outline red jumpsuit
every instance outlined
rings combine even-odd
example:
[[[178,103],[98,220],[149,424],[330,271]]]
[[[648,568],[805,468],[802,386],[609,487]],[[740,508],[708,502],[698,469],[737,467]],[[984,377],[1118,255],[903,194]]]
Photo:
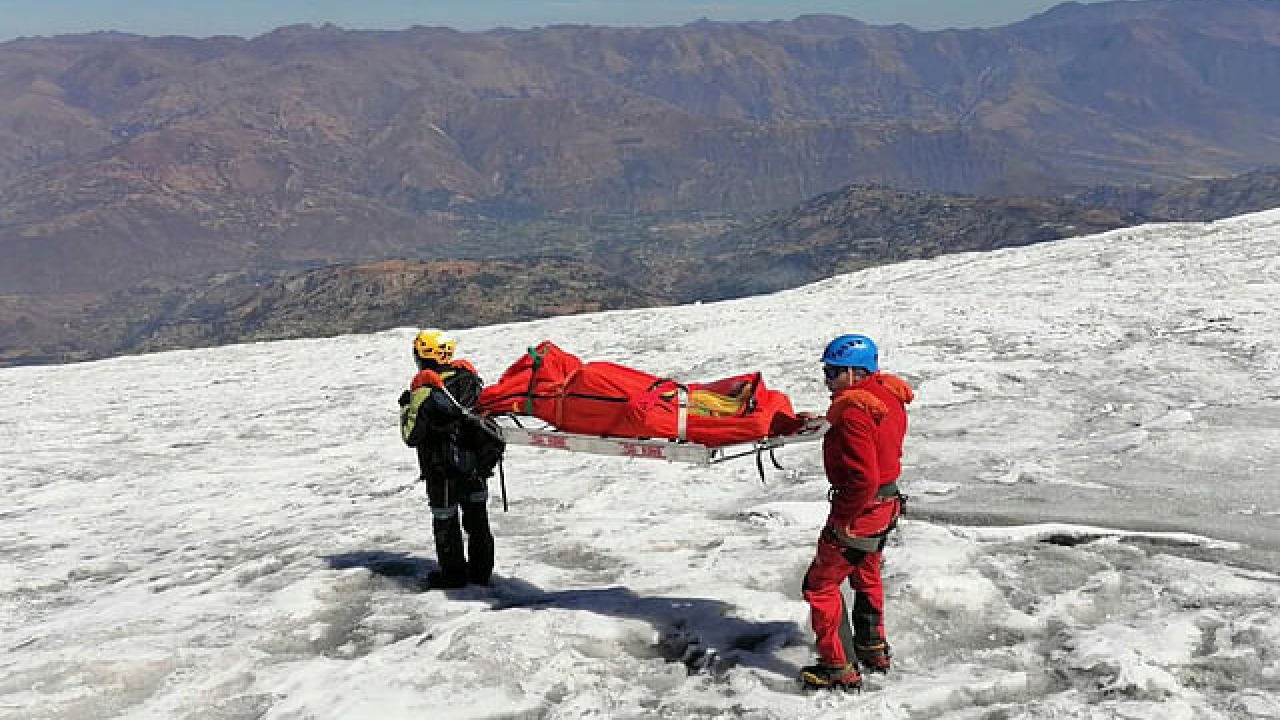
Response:
[[[811,607],[811,621],[819,654],[824,664],[839,665],[849,662],[838,634],[844,611],[839,586],[848,577],[854,590],[853,632],[857,645],[870,646],[884,641],[883,610],[883,585],[880,573],[883,537],[902,509],[898,496],[878,497],[880,488],[896,481],[901,472],[900,459],[907,423],[905,407],[914,397],[909,385],[893,375],[876,373],[834,395],[826,417],[831,426],[823,441],[824,470],[831,485],[831,510],[819,540],[815,557],[805,577],[803,595]],[[848,538],[873,538],[859,542]]]

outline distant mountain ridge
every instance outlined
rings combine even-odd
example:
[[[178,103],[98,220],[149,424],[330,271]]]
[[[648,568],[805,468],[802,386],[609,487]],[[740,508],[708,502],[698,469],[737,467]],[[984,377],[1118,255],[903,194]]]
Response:
[[[1149,185],[1118,187],[1097,187],[1071,195],[1068,199],[1083,205],[1129,212],[1151,220],[1210,221],[1244,213],[1280,206],[1280,168],[1265,168],[1238,176],[1185,184],[1173,187],[1161,187]]]
[[[920,32],[904,26],[876,27],[831,15],[758,23],[701,22],[674,28],[628,29],[574,26],[467,34],[435,27],[370,33],[329,27],[286,27],[256,38],[146,38],[114,34],[28,38],[0,46],[0,295],[116,292],[144,280],[182,282],[220,272],[297,270],[334,263],[453,257],[467,218],[613,214],[753,213],[785,207],[850,184],[874,183],[927,192],[1052,195],[1089,185],[1230,175],[1280,160],[1280,7],[1267,0],[1147,0],[1062,6],[1021,23],[988,30]]]
[[[0,298],[0,365],[60,362],[167,349],[371,331],[391,327],[430,324],[461,328],[572,313],[716,300],[773,291],[888,262],[1037,243],[1157,220],[1209,220],[1280,206],[1280,170],[1168,188],[1104,189],[1057,201],[1028,198],[1005,199],[906,192],[882,186],[855,185],[746,222],[721,219],[649,224],[619,220],[588,227],[547,222],[494,227],[486,232],[524,233],[514,241],[540,254],[521,259],[491,260],[390,261],[325,267],[278,276],[244,273],[224,275],[188,285],[131,289],[93,300]],[[1082,198],[1097,200],[1097,206],[1082,205]]]

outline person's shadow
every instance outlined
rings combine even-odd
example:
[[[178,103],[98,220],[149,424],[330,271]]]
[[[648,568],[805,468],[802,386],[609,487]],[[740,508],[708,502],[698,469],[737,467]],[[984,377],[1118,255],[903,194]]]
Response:
[[[408,591],[418,592],[429,589],[426,579],[428,574],[437,568],[436,562],[412,556],[406,553],[379,551],[363,551],[324,556],[331,569],[344,570],[358,567],[368,569],[376,575],[389,579]]]
[[[752,667],[790,679],[798,676],[800,667],[776,657],[778,649],[806,642],[804,631],[795,621],[755,622],[729,615],[734,606],[707,598],[660,596],[642,596],[623,586],[547,591],[520,579],[494,576],[489,587],[474,586],[440,591],[452,598],[485,601],[496,611],[512,608],[553,608],[579,610],[612,617],[641,619],[653,627],[661,638],[650,649],[653,655],[685,664],[689,671],[719,674],[734,666]],[[429,590],[425,577],[438,566],[435,562],[403,553],[379,551],[364,551],[324,557],[333,569],[365,568],[413,593]]]

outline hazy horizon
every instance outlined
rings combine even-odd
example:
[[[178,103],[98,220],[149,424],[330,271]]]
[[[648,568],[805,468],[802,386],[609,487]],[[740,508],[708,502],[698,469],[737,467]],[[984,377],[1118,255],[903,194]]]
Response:
[[[218,3],[192,3],[177,6],[155,0],[44,0],[39,3],[24,0],[3,3],[5,12],[0,14],[0,42],[22,37],[112,31],[149,35],[175,35],[201,37],[220,35],[256,36],[285,25],[332,23],[347,29],[404,29],[417,25],[444,26],[470,32],[505,27],[518,29],[558,24],[585,24],[615,26],[648,26],[679,25],[703,19],[732,22],[743,21],[789,20],[807,14],[837,14],[876,25],[906,24],[922,30],[1001,26],[1022,20],[1060,4],[1054,0],[957,0],[943,5],[922,0],[885,3],[868,0],[808,0],[709,2],[671,0],[637,4],[615,0],[583,0],[523,2],[504,0],[464,5],[404,0],[373,0],[356,4],[325,0],[314,2],[286,0],[266,6],[241,0]]]

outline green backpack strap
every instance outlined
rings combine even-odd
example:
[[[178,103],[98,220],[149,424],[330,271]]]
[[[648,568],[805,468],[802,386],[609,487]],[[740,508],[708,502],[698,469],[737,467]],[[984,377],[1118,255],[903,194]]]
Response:
[[[532,364],[529,383],[526,394],[525,409],[525,415],[534,416],[534,406],[533,402],[535,381],[537,372],[543,361],[544,353],[539,353],[535,347],[527,347],[527,353],[532,359]]]

